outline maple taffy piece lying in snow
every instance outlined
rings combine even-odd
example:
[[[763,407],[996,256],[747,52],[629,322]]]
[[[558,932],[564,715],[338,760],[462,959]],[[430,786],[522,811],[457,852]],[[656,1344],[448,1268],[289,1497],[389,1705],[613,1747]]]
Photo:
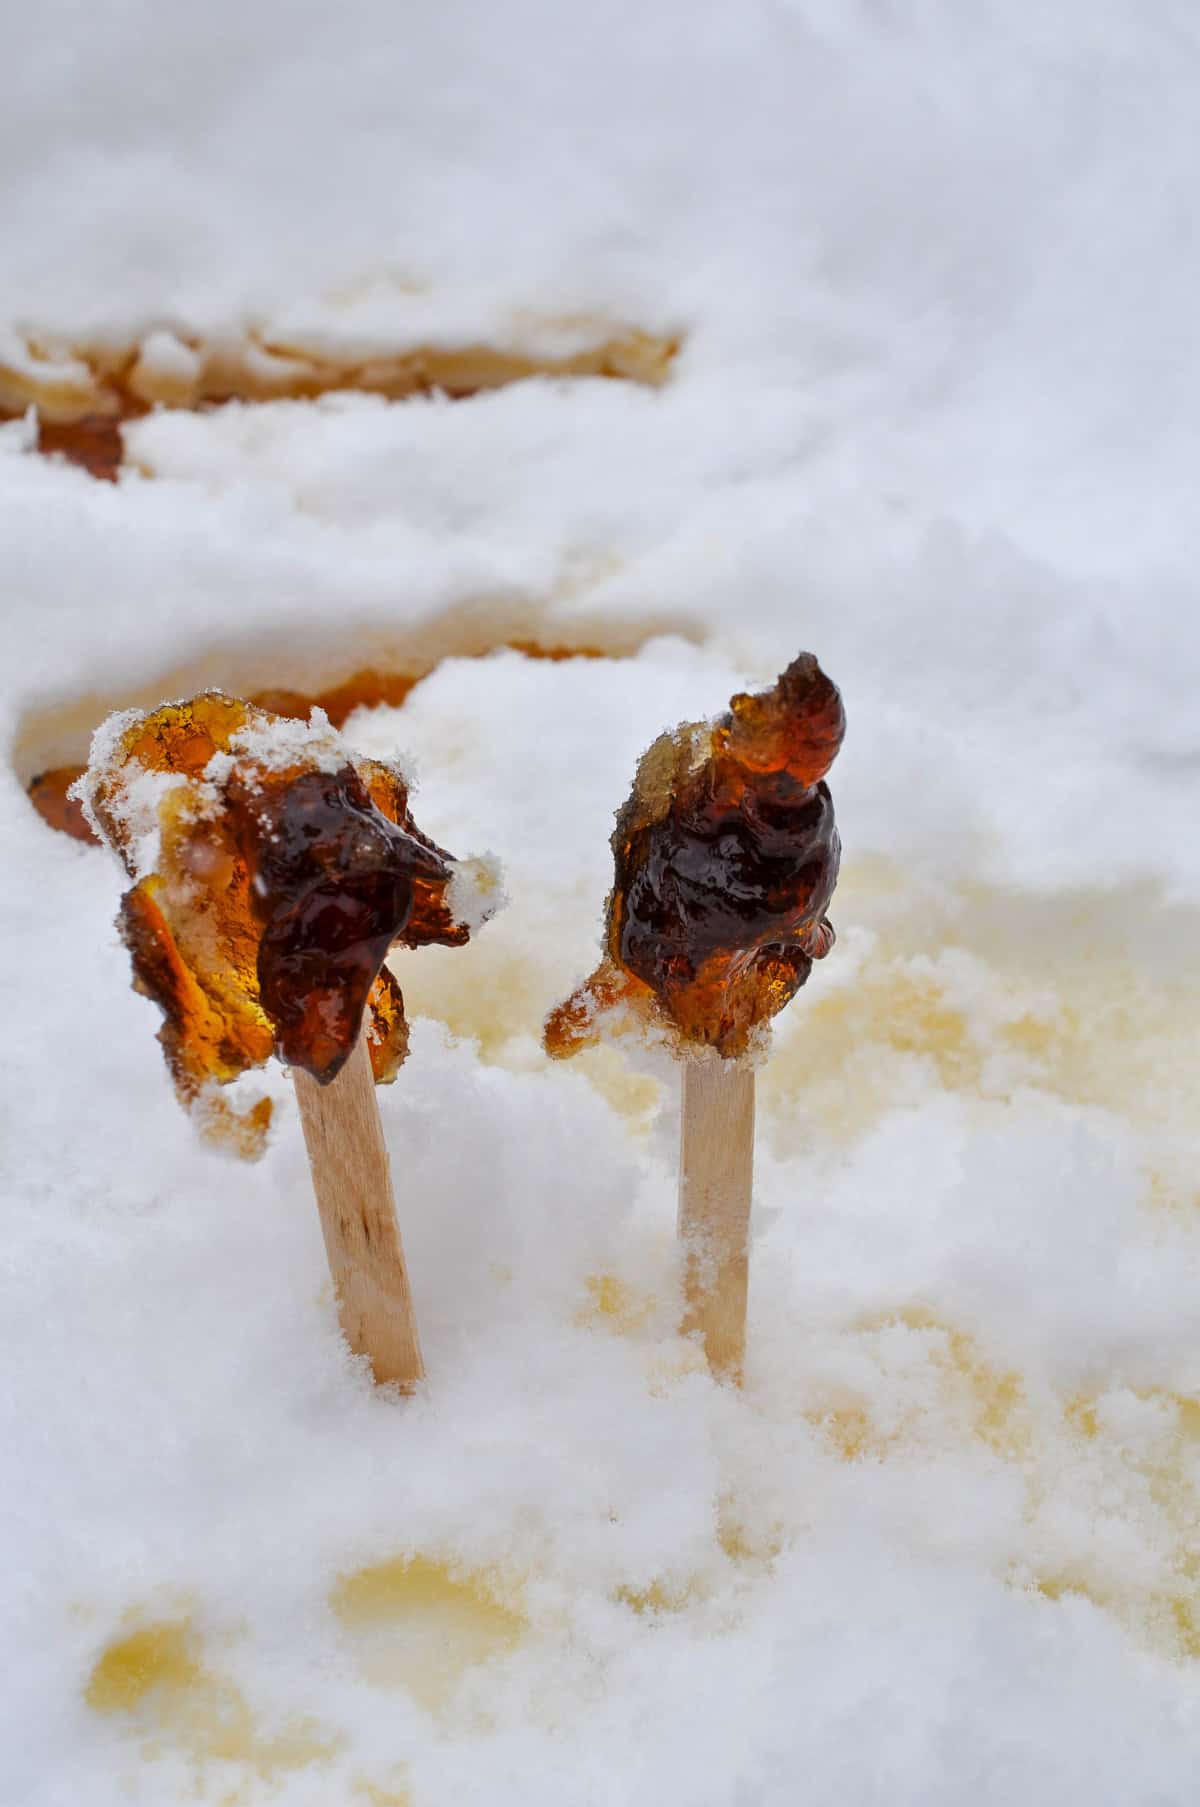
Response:
[[[85,808],[134,881],[122,899],[118,924],[132,959],[135,987],[158,1003],[165,1017],[159,1034],[178,1095],[208,1135],[248,1157],[261,1152],[272,1106],[265,1097],[238,1115],[220,1089],[275,1054],[294,1071],[318,1193],[335,1157],[340,1100],[356,1099],[358,1156],[373,1121],[386,1183],[386,1159],[370,1084],[393,1079],[407,1052],[408,1036],[400,987],[383,962],[392,946],[461,945],[501,900],[496,874],[486,861],[457,862],[418,830],[409,808],[407,786],[397,767],[353,756],[319,711],[307,723],[278,716],[216,691],[147,712],[114,715],[98,730],[81,790]],[[330,1248],[345,1308],[347,1285]],[[368,1252],[380,1227],[367,1225]]]
[[[743,1357],[753,1133],[753,1070],[745,1059],[764,1040],[767,1023],[791,1000],[835,942],[827,911],[839,873],[840,845],[826,775],[842,743],[845,721],[840,694],[811,654],[801,654],[767,691],[733,696],[728,712],[708,723],[687,723],[660,736],[640,760],[631,796],[618,813],[612,840],[616,878],[607,903],[604,959],[582,986],[547,1018],[544,1039],[548,1053],[562,1058],[632,1024],[666,1034],[684,1063],[679,1227],[688,1249],[686,1328],[701,1329],[713,1369],[738,1376]]]

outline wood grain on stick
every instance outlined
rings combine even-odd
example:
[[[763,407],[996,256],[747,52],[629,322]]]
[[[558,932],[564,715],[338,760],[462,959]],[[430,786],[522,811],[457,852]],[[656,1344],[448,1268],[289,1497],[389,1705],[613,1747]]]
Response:
[[[700,1330],[709,1366],[717,1376],[741,1382],[744,1362],[748,1276],[748,1242],[752,1192],[755,1101],[754,1069],[715,1057],[683,1063],[678,1231],[685,1250],[685,1296],[684,1333]]]
[[[396,1215],[388,1160],[365,1037],[361,1036],[344,1068],[324,1087],[300,1068],[292,1070],[328,1259],[338,1297],[340,1323],[353,1352],[367,1355],[377,1383],[393,1383],[410,1392],[425,1375]]]

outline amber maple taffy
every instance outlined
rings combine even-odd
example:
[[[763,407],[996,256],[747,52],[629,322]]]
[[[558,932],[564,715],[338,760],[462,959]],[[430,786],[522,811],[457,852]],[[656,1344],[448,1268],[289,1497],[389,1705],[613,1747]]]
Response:
[[[499,899],[495,877],[483,862],[457,862],[415,828],[402,775],[389,765],[353,757],[318,710],[309,724],[289,720],[217,691],[153,710],[113,716],[98,732],[79,794],[96,829],[117,853],[134,883],[122,899],[118,925],[132,958],[135,988],[158,1002],[164,1017],[159,1036],[178,1096],[206,1136],[248,1159],[262,1152],[272,1109],[268,1097],[236,1109],[222,1088],[275,1053],[292,1071],[341,1323],[352,1350],[368,1357],[376,1379],[411,1390],[424,1371],[373,1084],[392,1081],[408,1050],[401,990],[384,962],[390,947],[462,944]]]
[[[561,1058],[597,1041],[606,1026],[615,1033],[638,1027],[666,1036],[683,1063],[678,1231],[685,1250],[685,1332],[699,1332],[713,1373],[741,1382],[744,1361],[754,1124],[754,1058],[765,1048],[769,1020],[789,1002],[834,941],[827,915],[841,858],[832,800],[824,778],[844,738],[844,716],[839,693],[811,655],[803,654],[764,693],[735,695],[726,714],[711,723],[685,724],[661,736],[644,755],[612,836],[616,878],[607,903],[605,957],[590,978],[548,1017],[544,1039],[548,1053]]]

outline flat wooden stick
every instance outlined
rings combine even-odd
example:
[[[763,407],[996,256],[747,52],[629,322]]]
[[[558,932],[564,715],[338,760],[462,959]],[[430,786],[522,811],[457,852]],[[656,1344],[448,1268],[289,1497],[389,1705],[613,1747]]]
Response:
[[[377,1383],[394,1383],[409,1393],[425,1375],[396,1215],[387,1150],[383,1135],[366,1038],[361,1035],[345,1067],[324,1087],[302,1069],[292,1071],[328,1259],[338,1299],[340,1323],[353,1352],[368,1356]]]
[[[748,1240],[752,1192],[755,1095],[754,1069],[715,1058],[683,1062],[678,1231],[685,1253],[685,1312],[682,1324],[683,1333],[700,1330],[708,1362],[713,1374],[741,1385],[744,1361],[748,1280]]]

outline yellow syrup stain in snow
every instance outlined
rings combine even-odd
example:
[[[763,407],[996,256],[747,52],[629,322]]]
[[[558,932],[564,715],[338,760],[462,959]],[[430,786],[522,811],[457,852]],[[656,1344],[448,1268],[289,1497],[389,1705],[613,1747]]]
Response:
[[[1029,1446],[1031,1423],[1021,1375],[987,1361],[969,1334],[917,1305],[859,1321],[847,1339],[869,1384],[859,1391],[846,1382],[817,1382],[806,1414],[842,1460],[885,1459],[904,1447],[919,1447],[950,1431],[958,1438],[976,1439],[998,1456],[1019,1460]],[[903,1386],[873,1384],[903,1376]],[[886,1398],[892,1402],[886,1411],[880,1402]]]
[[[149,1624],[109,1645],[97,1661],[85,1691],[88,1706],[101,1713],[130,1712],[142,1705],[156,1691],[175,1698],[198,1688],[204,1674],[197,1656],[197,1642],[187,1620]]]
[[[844,1333],[823,1371],[808,1376],[803,1412],[839,1461],[932,1464],[975,1456],[981,1488],[994,1486],[993,1464],[999,1461],[1018,1482],[1024,1503],[1012,1584],[1058,1604],[1081,1599],[1116,1619],[1142,1644],[1177,1660],[1200,1660],[1200,1398],[1166,1388],[1122,1386],[1057,1400],[1044,1384],[1034,1388],[1020,1372],[990,1358],[972,1335],[918,1305],[861,1320]]]
[[[648,1322],[654,1315],[657,1303],[653,1295],[642,1292],[620,1277],[609,1272],[588,1276],[585,1282],[586,1300],[577,1313],[576,1320],[581,1326],[597,1326],[617,1334],[631,1334]]]
[[[665,1089],[659,1079],[633,1068],[619,1047],[602,1043],[595,1047],[581,1051],[575,1058],[575,1064],[616,1113],[623,1118],[628,1131],[640,1140],[647,1136],[662,1106]]]
[[[432,960],[405,963],[402,967],[407,1012],[441,1021],[454,1037],[477,1043],[480,1059],[489,1065],[509,1066],[512,1037],[523,1029],[530,1040],[540,1033],[540,1019],[530,1001],[545,998],[544,1010],[553,1002],[545,978],[510,926],[491,949],[480,953],[481,941],[453,950],[466,957],[466,971],[436,956],[451,950],[431,948]],[[520,1050],[515,1062],[519,1071],[523,1063]]]
[[[1200,1005],[1200,976],[1185,951],[1200,927],[1195,917],[1146,891],[1118,898],[1096,892],[1051,897],[977,885],[954,887],[927,898],[914,888],[900,869],[878,860],[847,864],[832,910],[844,943],[820,966],[778,1026],[774,1049],[758,1080],[764,1117],[786,1153],[791,1141],[811,1142],[815,1126],[847,1139],[863,1135],[889,1111],[926,1097],[932,1089],[1004,1101],[1025,1087],[1082,1105],[1111,1109],[1141,1124],[1187,1123],[1189,1050]]]
[[[530,1070],[530,1062],[549,1062],[538,1047],[543,1021],[562,987],[554,969],[527,951],[527,926],[540,907],[538,898],[526,891],[515,897],[514,908],[489,923],[489,940],[472,941],[464,949],[424,949],[423,960],[399,965],[408,1013],[441,1021],[455,1037],[476,1043],[481,1061],[520,1072]],[[571,1065],[593,1085],[622,1121],[629,1134],[643,1141],[662,1106],[664,1088],[658,1079],[634,1068],[619,1047],[603,1043],[580,1053]],[[449,950],[460,955],[458,963],[440,957]]]
[[[730,1497],[721,1501],[718,1512],[717,1541],[727,1560],[741,1568],[768,1570],[782,1551],[785,1541],[781,1528],[773,1525],[764,1528],[752,1529],[741,1513],[735,1501]]]
[[[759,1580],[769,1575],[786,1542],[782,1526],[759,1515],[754,1499],[742,1500],[732,1490],[718,1498],[714,1541],[707,1558],[690,1573],[661,1574],[646,1582],[621,1584],[610,1596],[640,1617],[681,1613],[710,1599],[737,1580]]]
[[[1147,1202],[1151,1209],[1165,1213],[1186,1217],[1193,1213],[1200,1213],[1200,1187],[1189,1164],[1181,1171],[1169,1171],[1165,1166],[1151,1169],[1147,1175]]]
[[[696,1585],[691,1582],[676,1582],[663,1579],[654,1579],[645,1587],[620,1586],[615,1591],[613,1598],[640,1616],[683,1612],[698,1596]]]
[[[369,1781],[359,1781],[356,1785],[354,1800],[358,1807],[412,1807],[412,1798],[407,1789],[401,1785],[392,1784],[386,1787]]]
[[[353,1643],[360,1670],[372,1685],[404,1689],[431,1713],[444,1708],[469,1670],[516,1649],[529,1628],[514,1591],[495,1570],[465,1571],[421,1555],[397,1557],[341,1577],[330,1595],[330,1606]]]
[[[1070,1439],[1085,1451],[1091,1477],[1090,1492],[1104,1495],[1105,1508],[1083,1552],[1040,1567],[1033,1586],[1050,1601],[1079,1597],[1114,1615],[1151,1646],[1191,1661],[1200,1657],[1200,1399],[1167,1389],[1115,1387],[1103,1393],[1078,1395],[1067,1403],[1063,1415]],[[1138,1544],[1152,1552],[1152,1562],[1133,1564],[1123,1561],[1122,1529],[1137,1526]]]
[[[319,1735],[311,1721],[294,1722],[272,1735],[265,1734],[236,1684],[213,1672],[204,1661],[202,1644],[188,1617],[144,1623],[111,1642],[97,1658],[84,1691],[85,1702],[96,1713],[124,1720],[143,1741],[143,1753],[151,1758],[173,1748],[200,1764],[235,1765],[266,1779],[325,1760],[334,1754],[335,1741]]]

